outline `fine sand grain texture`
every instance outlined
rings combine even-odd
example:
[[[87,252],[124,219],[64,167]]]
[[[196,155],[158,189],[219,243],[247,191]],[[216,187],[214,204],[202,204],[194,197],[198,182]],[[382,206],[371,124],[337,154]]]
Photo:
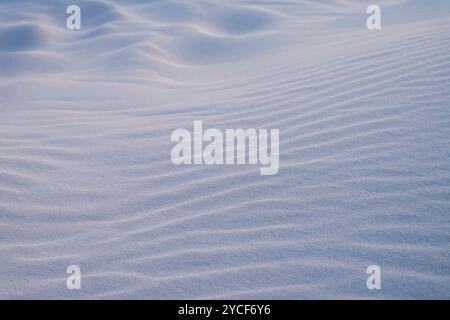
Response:
[[[77,0],[82,12],[82,30],[66,30],[66,8],[72,1],[42,0],[0,0],[0,299],[100,299],[123,298],[152,299],[244,298],[257,299],[381,299],[450,299],[450,1],[393,0],[377,1],[343,0],[285,0],[175,1]],[[171,160],[171,133],[180,127],[192,130],[194,120],[201,120],[206,128],[280,128],[280,171],[275,176],[261,176],[257,165],[224,166],[174,165]],[[374,2],[382,8],[382,30],[370,31],[366,28],[366,7]],[[82,290],[66,289],[66,267],[79,264],[82,274]],[[382,290],[367,290],[367,266],[378,265],[382,271]]]

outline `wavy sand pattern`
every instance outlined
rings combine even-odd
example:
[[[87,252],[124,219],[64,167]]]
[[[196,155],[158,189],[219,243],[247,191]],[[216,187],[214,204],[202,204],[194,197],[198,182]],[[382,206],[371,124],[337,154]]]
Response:
[[[372,32],[365,28],[365,9],[370,2],[353,0],[219,1],[169,1],[81,0],[82,31],[65,30],[65,8],[71,1],[1,0],[0,13],[0,298],[349,298],[450,298],[450,3],[446,1],[372,1],[382,6],[383,30]],[[280,128],[280,174],[262,177],[257,166],[174,166],[170,159],[170,133],[177,128],[192,128],[195,119],[212,128]],[[373,263],[382,267],[382,291],[367,291],[365,269]],[[73,263],[82,266],[82,291],[66,290],[66,268]]]

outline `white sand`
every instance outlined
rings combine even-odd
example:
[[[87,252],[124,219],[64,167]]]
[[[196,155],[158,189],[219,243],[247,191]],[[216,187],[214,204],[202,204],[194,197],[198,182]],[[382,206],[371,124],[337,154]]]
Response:
[[[65,30],[65,8],[71,1],[1,0],[0,5],[0,298],[442,298],[450,298],[450,1],[374,1],[382,6],[382,31],[367,31],[365,10],[370,1],[345,0],[227,1],[77,1],[82,9],[82,31]],[[170,133],[177,128],[192,128],[193,120],[201,120],[209,128],[280,128],[281,138],[279,175],[262,177],[257,166],[174,166],[170,159]],[[366,287],[366,268],[373,263],[382,268],[382,291],[369,291]],[[70,291],[65,287],[67,265],[81,265],[83,289]]]

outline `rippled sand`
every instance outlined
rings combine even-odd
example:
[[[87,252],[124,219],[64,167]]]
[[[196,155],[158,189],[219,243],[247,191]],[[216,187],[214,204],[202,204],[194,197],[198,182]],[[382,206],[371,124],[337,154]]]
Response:
[[[0,298],[137,298],[141,299],[226,298],[304,299],[315,298],[450,298],[450,3],[446,1],[376,1],[381,5],[383,30],[368,31],[365,25],[367,1],[334,0],[251,1],[78,1],[82,10],[82,31],[68,31],[65,27],[67,1],[1,0],[0,13]],[[280,128],[280,173],[275,176],[259,176],[259,166],[174,166],[170,160],[171,132],[179,127],[192,130],[193,120],[201,120],[208,128]],[[366,288],[366,268],[374,263],[382,268],[382,290],[370,291]],[[74,263],[82,269],[82,290],[66,290],[66,268]]]

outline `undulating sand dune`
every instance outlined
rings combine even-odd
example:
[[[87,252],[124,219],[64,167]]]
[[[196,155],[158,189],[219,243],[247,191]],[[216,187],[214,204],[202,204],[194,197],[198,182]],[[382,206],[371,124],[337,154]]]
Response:
[[[369,31],[366,27],[366,8],[372,1],[343,0],[229,1],[172,1],[78,0],[82,13],[82,30],[66,30],[66,8],[72,1],[1,0],[0,13],[0,298],[74,299],[87,298],[189,299],[206,298],[252,299],[345,298],[450,298],[450,3],[446,1],[395,0],[375,1],[382,9],[383,30]],[[174,165],[171,160],[171,133],[178,128],[192,129],[195,120],[202,120],[205,128],[280,128],[280,169],[277,175],[261,176],[257,165],[222,166]],[[79,264],[82,271],[82,290],[66,289],[66,267]],[[366,267],[377,264],[382,270],[382,290],[366,289]]]

